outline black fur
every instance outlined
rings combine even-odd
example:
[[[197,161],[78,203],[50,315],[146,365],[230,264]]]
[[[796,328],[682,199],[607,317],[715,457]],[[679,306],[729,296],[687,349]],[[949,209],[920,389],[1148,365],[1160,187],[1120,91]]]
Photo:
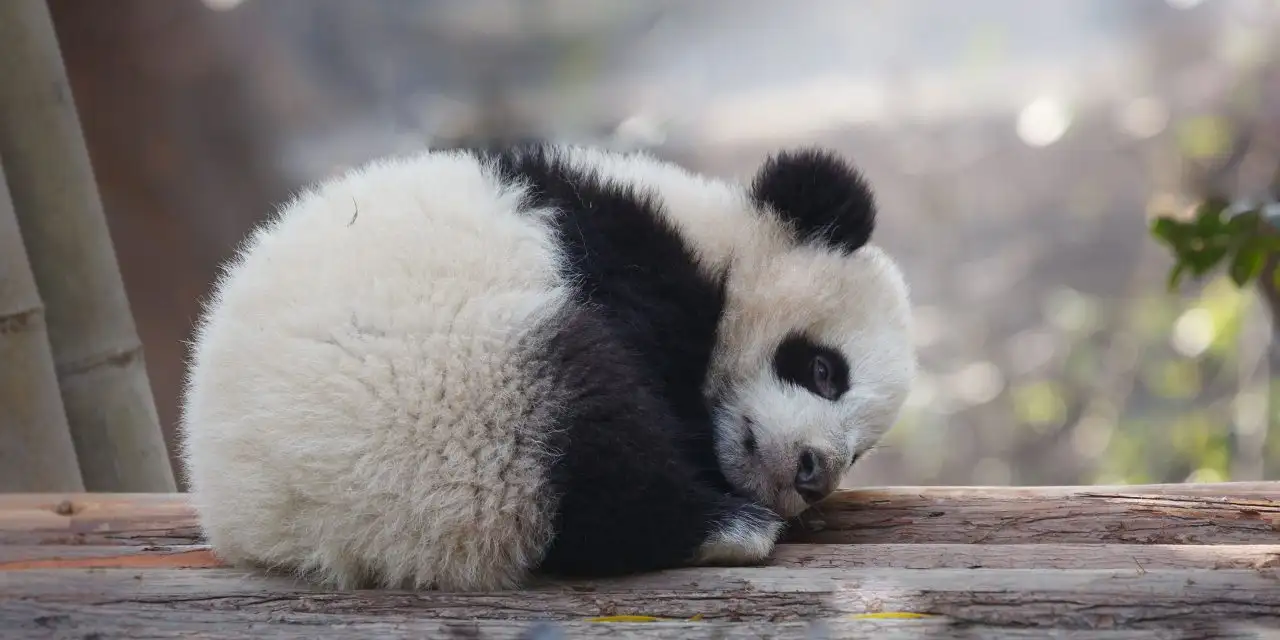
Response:
[[[819,345],[803,335],[795,334],[784,339],[776,349],[773,360],[773,366],[775,373],[780,379],[802,387],[814,394],[836,400],[849,389],[849,364],[840,351]],[[812,363],[815,357],[820,355],[824,357],[830,368],[830,378],[832,385],[832,394],[826,397],[815,382],[812,372]]]
[[[694,424],[675,415],[667,398],[648,378],[648,369],[637,353],[624,342],[609,313],[598,307],[580,308],[561,323],[546,352],[546,370],[552,372],[564,409],[557,422],[563,430],[550,439],[551,446],[562,453],[551,466],[551,483],[559,501],[555,524],[556,534],[539,569],[546,574],[566,576],[608,576],[682,566],[688,562],[716,525],[729,517],[749,515],[764,519],[777,516],[701,478],[684,434]]]
[[[852,254],[870,240],[875,227],[876,205],[872,191],[858,172],[832,152],[818,149],[803,149],[778,153],[768,159],[757,173],[751,189],[752,198],[759,205],[768,207],[795,231],[800,241],[817,243]]]
[[[540,568],[545,573],[568,575],[612,575],[680,566],[689,561],[714,527],[729,517],[777,518],[769,512],[734,494],[716,465],[711,413],[701,393],[724,306],[724,280],[704,276],[679,234],[662,219],[660,202],[650,194],[570,168],[540,148],[530,147],[511,152],[482,154],[503,182],[522,182],[529,188],[525,207],[554,207],[557,235],[568,257],[567,276],[578,284],[576,306],[559,324],[542,357],[565,399],[558,427],[549,444],[561,454],[551,466],[551,481],[559,500],[554,539]]]

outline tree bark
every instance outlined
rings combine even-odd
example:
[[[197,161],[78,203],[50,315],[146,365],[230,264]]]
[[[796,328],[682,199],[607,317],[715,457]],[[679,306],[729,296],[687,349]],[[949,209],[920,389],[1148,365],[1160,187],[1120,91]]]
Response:
[[[174,478],[160,429],[139,340],[124,289],[58,46],[44,0],[6,0],[0,3],[0,110],[0,154],[6,163],[12,197],[35,279],[46,306],[49,335],[66,412],[86,489],[93,491],[163,492],[175,490]]]
[[[64,410],[44,319],[44,310],[31,271],[0,161],[0,492],[47,491],[82,491],[84,487]]]

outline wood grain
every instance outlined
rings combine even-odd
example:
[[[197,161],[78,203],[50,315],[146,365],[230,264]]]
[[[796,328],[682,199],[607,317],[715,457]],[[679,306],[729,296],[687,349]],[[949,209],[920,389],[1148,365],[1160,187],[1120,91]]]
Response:
[[[1033,543],[1217,544],[1280,544],[1280,482],[1214,485],[1162,485],[1119,487],[977,488],[899,488],[845,492],[817,506],[804,517],[805,526],[794,528],[787,539],[794,542],[846,544],[855,543],[910,542],[988,544]]]
[[[0,545],[35,544],[55,544],[142,545],[187,544],[198,542],[200,537],[198,522],[185,494],[146,493],[142,494],[0,494]]]
[[[201,543],[197,521],[184,495],[152,494],[0,495],[0,624],[4,637],[163,638],[192,635],[214,638],[440,637],[445,638],[851,638],[1257,638],[1280,625],[1280,483],[1029,488],[907,487],[842,491],[813,511],[763,567],[694,568],[599,581],[541,581],[521,590],[485,593],[326,590],[285,578],[226,567]],[[653,615],[655,622],[597,622],[597,616]],[[918,619],[878,619],[877,614],[917,614]],[[537,628],[546,619],[558,623],[555,630]]]
[[[1239,569],[1280,567],[1280,545],[1133,545],[1111,544],[863,544],[851,545],[826,544],[784,544],[776,548],[769,566],[800,568],[1020,569]]]
[[[419,619],[456,620],[581,620],[595,616],[640,615],[687,620],[697,615],[706,621],[769,622],[832,619],[885,611],[937,615],[957,624],[1041,626],[1060,628],[1160,628],[1198,621],[1228,620],[1280,625],[1280,577],[1276,569],[1197,571],[1175,570],[1086,570],[1066,571],[1016,570],[792,569],[768,567],[678,570],[604,581],[547,582],[519,590],[479,593],[380,591],[328,591],[280,577],[262,577],[231,569],[67,569],[0,572],[0,629],[29,623],[22,612],[38,604],[65,604],[89,613],[99,607],[124,607],[151,615],[184,616],[193,611],[236,611],[268,618],[297,614],[329,614],[339,623],[345,616],[412,616]]]
[[[86,639],[105,640],[117,638],[139,640],[198,637],[210,640],[294,640],[359,638],[477,640],[564,640],[570,638],[668,640],[726,640],[730,639],[819,640],[849,639],[910,640],[925,638],[933,640],[1035,640],[1059,638],[1077,640],[1202,640],[1210,638],[1240,640],[1279,637],[1280,633],[1255,624],[1235,622],[1198,622],[1165,629],[1055,629],[965,624],[941,618],[894,620],[836,618],[786,622],[663,621],[647,622],[611,622],[504,620],[440,620],[408,615],[349,615],[336,622],[331,615],[308,613],[283,613],[267,616],[258,613],[229,610],[212,611],[154,612],[114,604],[88,609],[66,604],[0,602],[0,622],[22,625],[7,627],[5,638],[15,640]]]
[[[1009,569],[1240,569],[1280,567],[1280,545],[1142,545],[1086,544],[971,545],[967,544],[867,544],[853,545],[786,544],[778,546],[767,565],[799,569],[816,568]],[[67,568],[210,568],[226,566],[204,545],[134,546],[98,545],[0,545],[0,571]]]
[[[786,542],[830,544],[935,543],[984,544],[1049,543],[1200,544],[1280,544],[1280,481],[1205,485],[1151,485],[1116,487],[906,487],[841,491],[813,509],[787,534]],[[0,494],[0,544],[108,544],[161,545],[199,542],[198,523],[183,494]]]

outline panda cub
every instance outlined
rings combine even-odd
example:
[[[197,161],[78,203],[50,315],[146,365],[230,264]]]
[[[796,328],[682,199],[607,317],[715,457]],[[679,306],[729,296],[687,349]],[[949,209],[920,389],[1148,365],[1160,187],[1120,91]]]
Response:
[[[519,587],[533,576],[601,577],[695,565],[751,565],[767,560],[786,520],[832,493],[843,475],[895,420],[915,373],[907,286],[893,260],[869,242],[875,222],[873,195],[856,170],[830,151],[806,149],[776,153],[744,185],[705,177],[647,155],[569,146],[535,145],[499,151],[451,150],[377,161],[301,193],[251,235],[220,275],[195,331],[183,403],[181,445],[194,506],[214,552],[229,563],[288,572],[334,588],[382,587],[468,591]]]

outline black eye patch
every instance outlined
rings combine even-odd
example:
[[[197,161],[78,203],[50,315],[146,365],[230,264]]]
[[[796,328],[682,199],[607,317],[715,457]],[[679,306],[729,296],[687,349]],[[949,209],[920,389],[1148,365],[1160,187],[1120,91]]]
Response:
[[[819,345],[803,335],[794,334],[784,339],[776,349],[773,360],[774,371],[779,378],[789,383],[797,385],[818,396],[834,401],[849,389],[849,369],[848,362],[841,353],[833,349]]]

